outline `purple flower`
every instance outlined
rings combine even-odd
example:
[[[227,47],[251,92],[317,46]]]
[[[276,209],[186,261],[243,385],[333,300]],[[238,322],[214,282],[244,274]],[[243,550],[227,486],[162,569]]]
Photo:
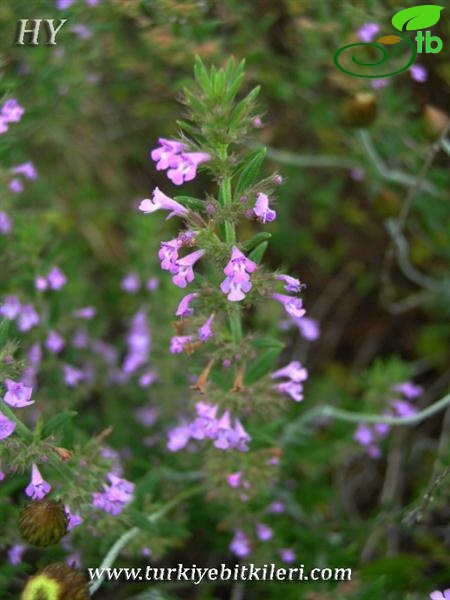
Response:
[[[299,361],[292,361],[287,365],[271,374],[271,377],[274,378],[286,377],[290,379],[295,382],[300,382],[304,381],[308,378],[308,374],[307,370],[303,367]]]
[[[186,336],[175,336],[171,338],[170,345],[170,354],[177,354],[183,352],[186,345],[193,341],[193,335],[188,335]]]
[[[198,260],[205,254],[205,250],[198,250],[189,254],[183,258],[177,260],[175,264],[177,268],[177,272],[172,278],[173,283],[177,286],[181,288],[185,287],[194,280],[195,275],[194,274],[193,267]]]
[[[260,541],[266,541],[270,540],[273,536],[273,532],[271,528],[265,524],[263,523],[257,523],[256,526],[256,534]]]
[[[161,261],[161,269],[168,271],[172,273],[177,273],[178,268],[176,264],[178,257],[178,252],[182,245],[182,241],[178,239],[174,239],[167,242],[161,242],[161,246],[158,255]]]
[[[298,319],[293,319],[299,330],[303,338],[310,341],[314,341],[320,337],[320,329],[319,325],[317,321],[311,318],[305,316]]]
[[[281,303],[288,314],[294,318],[302,318],[306,311],[302,307],[302,303],[301,299],[292,297],[284,294],[272,293],[271,297]]]
[[[57,291],[61,289],[67,282],[67,278],[59,267],[53,267],[49,273],[47,277],[49,285],[52,290]]]
[[[16,427],[16,423],[0,412],[0,439],[4,439],[10,436],[14,431]]]
[[[1,116],[3,120],[7,123],[20,121],[25,111],[25,109],[18,104],[17,100],[12,98],[5,102],[1,110]]]
[[[244,558],[248,556],[251,551],[250,547],[250,543],[247,537],[241,530],[237,530],[230,544],[230,549],[236,556],[240,558]]]
[[[68,522],[67,531],[70,531],[76,527],[83,523],[84,519],[77,513],[72,513],[67,505],[65,507],[65,511],[68,517]]]
[[[183,206],[163,193],[156,187],[153,192],[152,199],[145,199],[140,202],[138,209],[147,214],[152,213],[158,210],[165,210],[170,211],[167,220],[174,216],[186,217],[189,211]]]
[[[241,482],[242,474],[239,470],[239,472],[231,473],[227,476],[227,482],[230,487],[235,488],[239,487],[239,486]]]
[[[291,549],[286,549],[281,549],[279,550],[279,554],[284,563],[292,563],[296,560],[296,556],[294,551]]]
[[[168,433],[168,438],[167,447],[171,452],[175,452],[184,448],[190,439],[191,435],[190,427],[186,425],[182,425],[171,429]]]
[[[198,165],[211,159],[209,154],[202,152],[192,152],[190,153],[183,153],[179,155],[176,164],[171,167],[167,172],[168,178],[176,185],[181,185],[186,181],[190,181],[195,178]]]
[[[140,288],[141,284],[139,277],[136,273],[129,273],[122,279],[121,284],[121,289],[127,293],[134,294],[138,292]]]
[[[284,288],[287,292],[294,293],[299,293],[305,285],[301,283],[299,279],[290,276],[288,275],[280,274],[275,277],[278,281],[282,281],[285,285]]]
[[[9,182],[8,186],[10,190],[14,193],[20,193],[23,191],[24,187],[22,182],[18,179],[14,178]]]
[[[34,308],[32,304],[26,304],[21,307],[20,312],[18,316],[18,322],[17,324],[20,331],[24,332],[28,331],[40,323],[40,318],[38,314]]]
[[[96,309],[93,307],[85,307],[74,311],[73,315],[77,318],[79,318],[89,320],[93,318],[94,317],[96,313]]]
[[[205,341],[214,335],[211,328],[211,324],[214,318],[214,314],[212,314],[207,320],[198,330],[199,339],[202,341]]]
[[[268,512],[270,512],[274,514],[281,514],[284,512],[285,508],[284,503],[280,501],[273,501],[269,506],[268,508]]]
[[[409,402],[405,400],[393,400],[392,404],[399,417],[408,417],[413,415],[417,413],[417,409]]]
[[[82,40],[86,40],[91,38],[93,34],[91,29],[85,25],[81,24],[76,24],[72,26],[71,30],[78,38]]]
[[[26,179],[33,180],[37,179],[37,172],[32,162],[27,162],[18,165],[10,170],[14,174],[19,174],[23,175]]]
[[[303,387],[301,384],[294,381],[288,381],[286,382],[282,382],[275,385],[274,388],[280,393],[289,395],[294,401],[299,402],[304,399],[303,392]]]
[[[196,297],[197,297],[197,293],[189,293],[183,297],[178,306],[176,312],[176,316],[184,318],[193,315],[193,309],[189,306],[191,301]]]
[[[32,469],[32,473],[31,480],[29,484],[25,490],[25,494],[33,500],[41,500],[51,491],[52,487],[49,483],[44,480],[36,464],[33,462]]]
[[[368,446],[372,444],[374,440],[373,430],[365,423],[360,423],[357,427],[353,437],[358,443],[364,446]]]
[[[224,268],[224,272],[226,276],[225,280],[221,283],[220,288],[223,293],[226,294],[229,301],[239,301],[245,298],[246,293],[250,291],[252,285],[249,274],[253,273],[257,267],[256,263],[249,259],[235,246],[233,246],[230,260]]]
[[[148,291],[155,291],[159,286],[159,279],[156,277],[150,277],[147,281],[146,283],[146,287]]]
[[[34,401],[30,401],[32,393],[32,388],[27,386],[20,382],[17,383],[10,379],[5,379],[5,384],[7,391],[3,399],[5,403],[15,408],[22,408],[30,405],[34,403]]]
[[[12,222],[8,215],[4,212],[0,210],[0,234],[5,235],[9,234],[12,228]]]
[[[72,387],[76,387],[84,378],[84,373],[79,369],[75,367],[68,364],[63,364],[63,372],[64,380],[67,386]]]
[[[126,505],[133,500],[134,484],[124,479],[119,477],[112,473],[108,473],[109,484],[103,484],[104,492],[97,492],[93,494],[93,506],[101,509],[113,515],[116,515],[121,513]]]
[[[253,211],[256,216],[258,221],[262,223],[271,222],[276,219],[276,211],[269,208],[269,199],[267,195],[263,193],[258,193],[256,201]]]
[[[417,82],[422,83],[426,82],[428,77],[428,73],[426,68],[422,65],[418,64],[414,64],[410,67],[409,71],[411,78]]]
[[[21,309],[21,304],[17,296],[11,295],[5,297],[3,303],[0,307],[0,315],[7,318],[7,319],[12,320],[16,318],[19,314]]]
[[[122,369],[124,373],[130,374],[133,373],[140,367],[147,362],[150,350],[151,342],[151,335],[146,314],[144,310],[139,310],[133,317],[127,337],[128,352],[125,358]]]
[[[46,277],[41,275],[38,275],[35,279],[35,286],[38,291],[46,291],[48,288],[48,282]]]
[[[56,8],[60,10],[64,10],[68,8],[73,5],[75,0],[57,0],[56,4]]]
[[[442,591],[435,591],[430,594],[430,599],[433,600],[450,600],[450,588],[449,588],[445,590],[441,592]]]
[[[45,344],[48,350],[53,353],[57,354],[57,353],[61,352],[65,345],[65,341],[61,335],[55,331],[51,330],[48,334]]]
[[[22,561],[22,557],[26,549],[26,546],[22,544],[13,544],[9,549],[7,553],[7,557],[8,561],[11,565],[19,565]]]
[[[378,33],[379,33],[380,29],[379,25],[375,23],[365,23],[357,30],[357,34],[360,40],[366,43],[371,42]]]
[[[389,84],[389,82],[388,78],[376,78],[371,80],[371,87],[374,89],[381,89],[385,87]]]
[[[423,390],[422,386],[416,385],[410,381],[406,381],[396,385],[392,388],[394,391],[402,393],[407,399],[413,399],[418,397],[422,394]]]
[[[157,377],[156,373],[152,369],[141,374],[139,378],[139,385],[144,388],[148,387],[153,383],[156,381]]]
[[[157,419],[159,413],[157,409],[153,407],[141,407],[135,411],[135,415],[138,421],[139,422],[146,427],[150,427],[154,424]]]
[[[176,166],[179,160],[179,154],[188,148],[184,143],[159,137],[158,143],[159,141],[160,146],[151,151],[151,159],[156,162],[156,170],[165,170],[172,166]]]

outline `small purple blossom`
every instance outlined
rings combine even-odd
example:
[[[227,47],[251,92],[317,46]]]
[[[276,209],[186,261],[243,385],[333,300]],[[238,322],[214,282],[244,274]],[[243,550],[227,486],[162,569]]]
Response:
[[[239,301],[245,298],[245,296],[250,290],[252,286],[249,274],[253,273],[257,267],[256,263],[248,258],[235,246],[233,246],[230,259],[224,269],[226,277],[220,286],[221,291],[226,294],[229,301]]]
[[[74,311],[73,315],[77,318],[88,320],[92,319],[95,315],[97,310],[93,307],[83,307],[85,308],[81,308]]]
[[[33,180],[37,179],[37,172],[35,167],[32,162],[27,162],[18,165],[10,170],[12,173],[18,175],[23,175],[26,179]]]
[[[230,473],[227,477],[227,482],[230,487],[235,488],[239,487],[241,480],[242,476],[242,472],[238,471],[240,472]]]
[[[265,524],[263,523],[257,523],[256,526],[256,534],[259,540],[263,541],[267,541],[271,539],[273,536],[273,532],[271,528]]]
[[[184,182],[193,180],[196,176],[197,172],[197,167],[201,164],[210,160],[210,155],[204,152],[192,152],[188,153],[184,152],[179,155],[175,164],[171,165],[167,172],[168,178],[176,185],[182,185]]]
[[[7,553],[7,559],[10,565],[19,565],[22,561],[22,557],[27,547],[23,544],[13,544],[9,549]]]
[[[28,331],[39,324],[40,318],[38,314],[34,308],[32,304],[26,304],[21,307],[20,312],[18,316],[17,325],[20,331],[24,332]]]
[[[276,293],[272,293],[271,297],[282,304],[287,313],[294,318],[298,319],[304,316],[305,312],[302,306],[302,301],[301,299],[282,294]]]
[[[183,288],[193,281],[195,277],[193,267],[198,260],[205,254],[205,250],[197,250],[180,259],[177,259],[175,264],[177,271],[172,278],[173,283],[178,287]]]
[[[45,344],[46,348],[51,352],[55,354],[61,352],[65,345],[64,339],[57,331],[51,330],[48,334]]]
[[[104,491],[94,493],[92,502],[93,506],[111,514],[116,515],[121,513],[126,505],[133,500],[134,484],[110,472],[107,477],[110,483],[103,484]]]
[[[284,287],[285,291],[292,293],[299,293],[306,286],[300,282],[300,280],[291,276],[283,274],[278,274],[275,278],[280,281],[281,281],[285,284]]]
[[[8,235],[10,232],[12,228],[12,222],[10,218],[5,212],[1,211],[0,212],[0,234],[4,235]]]
[[[51,491],[52,487],[49,483],[44,480],[36,464],[34,462],[32,466],[32,471],[31,480],[29,484],[25,490],[25,494],[33,500],[41,500]]]
[[[139,310],[133,317],[127,337],[127,341],[128,351],[123,364],[122,369],[124,373],[129,374],[134,373],[140,367],[147,362],[149,355],[151,344],[151,335],[149,326],[147,316],[144,310]]]
[[[12,320],[16,318],[20,314],[21,308],[21,304],[17,296],[13,295],[5,296],[3,303],[0,307],[0,316],[8,318],[6,319]]]
[[[186,336],[175,336],[171,338],[170,345],[170,354],[177,354],[183,352],[186,345],[193,341],[193,335],[188,335]]]
[[[7,391],[3,398],[4,402],[12,407],[17,408],[22,408],[30,405],[34,403],[34,401],[29,399],[31,399],[32,391],[31,387],[27,386],[20,382],[15,382],[10,379],[5,379],[5,384]]]
[[[6,123],[19,122],[24,114],[25,110],[22,106],[19,105],[16,99],[13,98],[6,101],[3,105],[0,112],[2,120]]]
[[[194,310],[190,307],[190,303],[196,296],[197,298],[197,293],[189,293],[183,297],[178,306],[175,315],[183,318],[187,317],[192,316]]]
[[[151,370],[150,370],[141,374],[138,381],[139,381],[139,385],[144,388],[148,387],[153,384],[156,380],[157,379],[157,375],[155,371]]]
[[[198,335],[200,340],[204,342],[208,339],[213,336],[213,332],[211,326],[211,324],[214,318],[214,314],[212,314],[207,320],[198,330]]]
[[[279,552],[280,557],[283,561],[284,562],[289,564],[295,562],[296,558],[295,552],[291,549],[290,549],[284,548],[286,549],[280,549]]]
[[[299,402],[304,399],[303,392],[303,387],[301,384],[294,381],[288,381],[286,382],[282,382],[275,385],[274,388],[278,393],[289,395],[294,401]]]
[[[155,277],[151,277],[147,280],[146,285],[146,289],[149,291],[155,291],[159,286],[159,278]]]
[[[38,291],[46,291],[48,288],[48,282],[46,277],[41,275],[37,275],[35,279],[35,286]]]
[[[430,599],[433,600],[450,600],[450,588],[447,589],[443,591],[435,591],[430,594]]]
[[[72,513],[69,508],[66,504],[65,509],[65,511],[68,517],[68,523],[67,530],[70,531],[76,527],[83,523],[84,520],[79,513]]]
[[[11,435],[14,431],[16,427],[16,423],[10,420],[7,416],[0,412],[0,439],[5,439]]]
[[[138,292],[141,286],[141,284],[138,274],[130,272],[122,279],[121,284],[121,289],[127,293],[134,294]]]
[[[302,337],[309,341],[314,341],[320,337],[320,329],[319,325],[317,321],[311,318],[305,316],[297,319],[293,319],[299,330]]]
[[[368,43],[372,41],[377,34],[379,33],[380,29],[379,25],[375,23],[365,23],[357,30],[357,34],[359,38],[362,42]]]
[[[263,193],[258,193],[256,201],[253,211],[256,216],[258,221],[262,223],[271,222],[276,219],[276,211],[269,208],[269,199],[267,195]]]
[[[61,289],[67,282],[67,278],[59,267],[55,266],[50,271],[47,276],[48,281],[49,285],[52,290],[57,291]]]
[[[402,393],[407,399],[413,399],[419,397],[423,393],[423,389],[421,386],[417,385],[410,381],[406,381],[396,385],[392,388],[394,391]]]
[[[183,449],[191,438],[191,431],[189,425],[181,425],[171,429],[168,433],[168,438],[167,447],[171,452],[175,452]]]
[[[160,146],[151,151],[151,159],[156,162],[156,170],[166,170],[171,166],[175,166],[178,162],[180,153],[184,151],[188,147],[183,143],[175,140],[171,140],[163,138],[159,138],[158,143],[159,141]]]
[[[75,0],[57,0],[56,4],[56,8],[60,10],[64,10],[68,8],[73,5]]]
[[[174,239],[166,242],[161,242],[160,249],[158,255],[161,262],[161,269],[168,271],[172,273],[176,273],[178,269],[176,262],[178,258],[178,252],[182,245],[182,241],[178,239]]]
[[[295,382],[300,382],[305,381],[308,377],[308,371],[303,367],[299,361],[293,361],[284,367],[272,373],[271,376],[273,378],[282,378],[286,377],[290,379]]]
[[[422,65],[418,64],[414,64],[410,67],[409,71],[410,75],[413,80],[417,82],[422,83],[426,82],[428,78],[428,72],[426,68]]]
[[[285,507],[283,502],[275,500],[269,506],[267,510],[271,513],[276,514],[281,514],[285,511]]]
[[[170,211],[167,220],[174,216],[186,217],[188,213],[188,210],[180,204],[167,196],[156,187],[153,192],[152,199],[145,199],[140,202],[139,209],[146,214],[150,214],[159,210],[165,210]]]
[[[91,38],[93,34],[92,30],[87,26],[83,24],[76,24],[72,26],[71,30],[79,39],[83,40],[87,40]]]
[[[371,87],[374,89],[381,89],[387,86],[388,86],[389,82],[388,78],[376,78],[371,80]]]
[[[250,543],[247,537],[241,530],[237,530],[230,544],[230,549],[236,556],[240,558],[244,558],[248,556],[251,552]]]
[[[21,193],[24,189],[24,187],[22,181],[16,178],[14,178],[9,182],[8,186],[10,190],[14,193]]]
[[[83,381],[85,376],[83,372],[79,369],[73,366],[68,364],[63,364],[63,372],[64,380],[67,386],[72,387],[77,387],[79,383]]]

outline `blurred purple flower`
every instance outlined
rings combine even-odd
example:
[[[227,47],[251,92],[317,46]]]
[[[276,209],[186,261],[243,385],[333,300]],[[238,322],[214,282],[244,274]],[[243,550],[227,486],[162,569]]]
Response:
[[[7,318],[7,319],[12,320],[16,318],[19,314],[21,309],[21,304],[17,296],[13,295],[5,296],[3,303],[0,307],[0,315]]]
[[[263,523],[257,523],[256,526],[256,534],[259,540],[263,541],[267,541],[271,539],[273,536],[273,532],[271,528],[265,524]]]
[[[84,373],[79,369],[75,367],[68,364],[63,364],[63,372],[64,380],[67,386],[71,387],[75,387],[84,380]]]
[[[9,234],[12,228],[12,222],[8,215],[4,212],[0,210],[0,234],[5,235]]]
[[[22,557],[27,547],[23,544],[13,544],[9,549],[7,553],[7,559],[10,565],[19,565],[22,561]]]
[[[46,348],[51,352],[56,354],[62,351],[65,345],[64,339],[57,331],[51,330],[48,334],[45,344]]]
[[[139,277],[136,273],[129,272],[122,280],[121,283],[121,289],[127,293],[134,294],[138,292],[140,288],[141,284]]]
[[[32,466],[32,471],[31,480],[29,484],[25,490],[25,494],[33,500],[41,500],[51,491],[52,487],[49,483],[44,480],[36,464],[34,462]]]
[[[16,423],[0,412],[0,439],[4,439],[10,436],[14,431],[16,427]]]
[[[67,281],[66,277],[60,268],[55,266],[50,271],[47,277],[49,285],[52,290],[57,291],[61,289],[65,285]]]
[[[294,318],[298,319],[304,316],[305,312],[302,306],[302,301],[301,299],[282,294],[276,293],[272,293],[271,296],[273,299],[281,303],[288,314]]]
[[[208,339],[213,336],[213,332],[211,326],[211,324],[214,318],[214,314],[212,314],[207,320],[198,330],[198,335],[200,340],[204,342]]]
[[[19,174],[23,175],[26,179],[33,180],[37,179],[37,172],[35,167],[32,162],[28,162],[17,165],[10,170],[14,174]]]
[[[368,43],[372,41],[377,34],[379,33],[380,29],[379,25],[375,23],[365,23],[357,30],[357,34],[359,38],[362,42]]]
[[[24,332],[28,331],[39,324],[40,318],[38,314],[34,308],[32,304],[26,304],[21,307],[20,312],[18,316],[18,320],[17,324],[20,331]]]
[[[12,407],[17,408],[22,408],[30,405],[34,403],[34,400],[31,400],[32,391],[31,387],[27,386],[20,382],[15,382],[10,379],[5,379],[4,383],[7,389],[7,391],[3,398],[4,402]]]
[[[256,216],[258,221],[262,223],[271,222],[276,219],[276,211],[269,208],[269,199],[267,195],[263,193],[258,193],[256,201],[253,211]]]
[[[230,549],[236,556],[240,558],[244,558],[248,556],[251,552],[250,543],[247,537],[241,530],[237,530],[235,533],[233,538],[230,544]]]
[[[410,67],[409,71],[411,78],[417,82],[422,83],[426,82],[428,78],[428,72],[426,68],[422,65],[418,64],[414,64]]]

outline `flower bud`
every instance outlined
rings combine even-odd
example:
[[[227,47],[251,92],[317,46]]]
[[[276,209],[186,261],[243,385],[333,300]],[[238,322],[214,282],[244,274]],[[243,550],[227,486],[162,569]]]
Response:
[[[58,543],[62,537],[67,533],[68,517],[64,509],[63,504],[59,501],[43,499],[29,504],[24,508],[19,518],[19,528],[22,538],[29,544],[42,547]]]
[[[39,571],[33,576],[29,578],[22,592],[21,600],[88,600],[90,596],[85,575],[81,571],[72,568],[63,563],[52,563]]]
[[[431,105],[427,105],[424,110],[422,116],[424,133],[427,138],[433,141],[438,140],[444,132],[449,123],[450,120],[447,114],[441,110]]]
[[[343,123],[348,126],[361,127],[365,127],[371,124],[375,119],[377,112],[377,103],[375,95],[371,93],[366,92],[362,93],[358,93],[344,103],[341,113]]]

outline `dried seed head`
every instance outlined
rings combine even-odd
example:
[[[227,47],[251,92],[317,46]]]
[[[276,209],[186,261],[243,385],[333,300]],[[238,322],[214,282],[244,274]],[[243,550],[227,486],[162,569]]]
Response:
[[[19,528],[22,538],[29,544],[42,547],[57,543],[67,533],[68,517],[61,502],[53,500],[44,499],[30,503],[23,510],[19,518]]]

